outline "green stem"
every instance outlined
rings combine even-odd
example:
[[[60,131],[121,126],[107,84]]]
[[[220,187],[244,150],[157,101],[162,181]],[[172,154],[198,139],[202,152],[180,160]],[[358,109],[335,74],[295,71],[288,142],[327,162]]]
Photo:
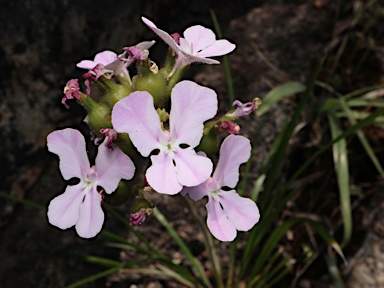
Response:
[[[187,205],[188,208],[192,215],[200,226],[203,232],[205,243],[206,249],[208,250],[208,254],[212,263],[217,286],[216,287],[220,288],[224,288],[224,284],[223,282],[220,264],[216,253],[214,244],[213,239],[206,225],[196,212],[196,211],[189,198],[185,197],[183,197],[183,199]]]

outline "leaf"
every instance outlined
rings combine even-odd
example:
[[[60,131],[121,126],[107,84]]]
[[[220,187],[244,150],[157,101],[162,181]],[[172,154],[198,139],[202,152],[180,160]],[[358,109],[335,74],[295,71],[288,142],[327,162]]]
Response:
[[[347,147],[345,138],[343,138],[337,142],[332,145],[333,156],[335,169],[339,191],[340,205],[341,212],[344,226],[344,230],[342,246],[345,246],[350,240],[352,233],[352,220],[350,199],[349,180],[349,171],[348,158]],[[337,119],[333,114],[329,113],[328,118],[330,126],[332,138],[333,139],[337,138],[343,132]]]
[[[298,93],[304,92],[306,88],[307,87],[298,82],[288,82],[274,88],[269,92],[268,92],[262,100],[262,104],[260,106],[256,111],[257,116],[261,116],[270,110],[273,105],[284,98]]]

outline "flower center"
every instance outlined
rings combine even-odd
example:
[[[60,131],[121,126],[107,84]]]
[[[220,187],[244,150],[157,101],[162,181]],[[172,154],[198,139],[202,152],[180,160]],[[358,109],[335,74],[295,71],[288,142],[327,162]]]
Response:
[[[208,195],[213,198],[217,201],[220,199],[218,198],[220,194],[221,188],[211,176],[207,181],[206,186],[207,192],[208,190]]]
[[[85,181],[85,186],[90,186],[94,185],[94,183],[98,178],[97,172],[96,171],[96,167],[94,166],[92,166],[87,172],[85,175],[84,183]]]

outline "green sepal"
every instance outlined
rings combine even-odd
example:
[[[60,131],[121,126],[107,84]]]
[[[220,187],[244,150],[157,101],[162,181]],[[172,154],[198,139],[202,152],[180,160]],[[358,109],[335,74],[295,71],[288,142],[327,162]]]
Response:
[[[142,209],[153,208],[154,206],[144,197],[142,193],[138,193],[138,194],[135,198],[132,204],[131,208],[131,212],[132,214],[137,212]]]
[[[89,125],[95,132],[99,133],[99,132],[101,128],[112,128],[111,117],[111,108],[106,105],[102,104],[96,104],[89,110],[88,115],[88,121]]]
[[[118,185],[117,189],[111,194],[105,194],[104,201],[106,204],[113,205],[118,206],[116,205],[121,205],[127,202],[128,200],[132,195],[132,188],[129,182],[131,182],[126,180],[121,180]]]
[[[201,151],[207,154],[208,155],[212,155],[216,150],[217,152],[218,141],[219,129],[215,126],[208,128],[207,130],[207,128],[204,129],[204,133],[199,145],[196,149],[196,151]]]
[[[120,100],[124,98],[129,95],[132,91],[132,86],[129,86],[118,84],[114,81],[115,80],[103,78],[102,81],[108,88],[107,87],[107,91],[102,97],[102,101],[108,103],[111,108]]]

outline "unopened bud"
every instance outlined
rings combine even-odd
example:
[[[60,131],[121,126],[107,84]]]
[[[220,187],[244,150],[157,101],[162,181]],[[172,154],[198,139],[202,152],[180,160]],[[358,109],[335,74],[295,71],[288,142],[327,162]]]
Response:
[[[138,226],[142,224],[146,219],[149,216],[153,214],[153,208],[141,208],[140,210],[134,213],[130,214],[130,225],[134,226]]]
[[[230,134],[238,135],[240,131],[240,126],[237,124],[233,122],[229,121],[224,121],[220,122],[218,127],[222,130],[225,130]]]
[[[132,81],[133,85],[134,91],[146,91],[150,93],[154,99],[154,104],[156,108],[164,108],[168,102],[169,96],[166,92],[167,92],[167,81],[162,73],[153,73],[153,68],[150,61],[143,61],[138,67],[139,74],[133,77]]]
[[[112,205],[121,205],[127,202],[130,197],[131,197],[132,193],[132,185],[130,185],[130,181],[125,180],[121,180],[118,185],[117,189],[111,194],[106,194],[104,198],[104,202],[107,204]]]
[[[136,226],[140,225],[145,221],[148,216],[152,215],[154,209],[152,204],[144,197],[143,193],[139,192],[132,204],[131,208],[130,223],[132,226]]]
[[[108,106],[101,104],[96,104],[91,108],[88,113],[88,122],[91,128],[95,131],[100,131],[100,129],[105,128],[112,128],[111,117],[111,110]]]

